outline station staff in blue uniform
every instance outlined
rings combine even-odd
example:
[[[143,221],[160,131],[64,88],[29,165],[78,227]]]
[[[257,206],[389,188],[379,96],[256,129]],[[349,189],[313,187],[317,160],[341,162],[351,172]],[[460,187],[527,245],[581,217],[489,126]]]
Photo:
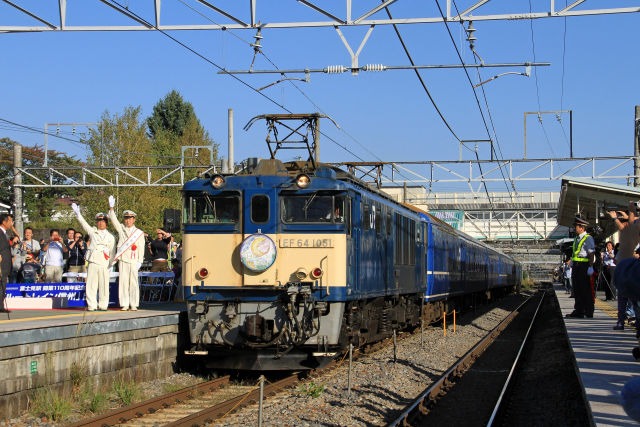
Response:
[[[586,228],[590,223],[577,216],[573,224],[575,228],[576,236],[573,243],[572,250],[572,283],[574,291],[575,303],[573,312],[565,317],[576,318],[593,317],[594,307],[594,303],[591,290],[590,279],[590,275],[593,274],[593,264],[595,260],[595,243],[593,237],[586,233]]]

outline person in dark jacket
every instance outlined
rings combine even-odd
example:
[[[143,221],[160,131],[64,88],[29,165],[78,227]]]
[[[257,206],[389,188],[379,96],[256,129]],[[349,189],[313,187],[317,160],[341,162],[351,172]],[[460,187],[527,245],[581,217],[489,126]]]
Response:
[[[171,241],[171,234],[161,229],[156,229],[157,239],[152,241],[150,244],[150,249],[153,256],[153,261],[151,271],[154,272],[169,272],[168,259],[169,245]]]
[[[85,260],[85,256],[87,247],[83,239],[83,234],[78,231],[74,231],[74,240],[67,245],[69,249],[68,266],[68,272],[79,273],[86,273]]]
[[[5,305],[6,286],[12,270],[12,258],[10,242],[7,232],[13,228],[13,216],[7,213],[0,214],[0,258],[1,256],[0,265],[0,313],[9,313],[9,311]]]

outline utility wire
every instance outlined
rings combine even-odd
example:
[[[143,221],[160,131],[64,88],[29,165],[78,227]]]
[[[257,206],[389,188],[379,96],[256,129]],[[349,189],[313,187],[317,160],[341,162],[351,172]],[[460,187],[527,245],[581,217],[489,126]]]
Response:
[[[19,128],[23,128],[25,132],[30,132],[42,134],[61,139],[74,143],[80,147],[85,148],[90,145],[86,141],[78,140],[59,135],[55,133],[46,132],[42,129],[18,123],[2,118],[0,118],[0,121],[8,123]],[[167,158],[180,159],[183,157],[179,156],[158,155],[150,153],[146,153],[134,152],[111,147],[111,150],[121,153],[151,157],[162,158]],[[13,129],[18,131],[18,129]]]

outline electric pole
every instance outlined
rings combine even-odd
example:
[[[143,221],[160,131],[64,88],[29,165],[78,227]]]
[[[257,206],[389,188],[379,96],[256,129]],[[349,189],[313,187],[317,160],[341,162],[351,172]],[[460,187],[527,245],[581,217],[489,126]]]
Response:
[[[22,146],[18,143],[14,141],[14,157],[13,166],[14,180],[13,184],[14,200],[14,219],[15,227],[18,232],[20,238],[23,234],[23,213],[22,206],[23,208],[22,191],[22,176],[19,170],[22,166]]]
[[[635,106],[634,131],[634,187],[640,187],[640,106]]]

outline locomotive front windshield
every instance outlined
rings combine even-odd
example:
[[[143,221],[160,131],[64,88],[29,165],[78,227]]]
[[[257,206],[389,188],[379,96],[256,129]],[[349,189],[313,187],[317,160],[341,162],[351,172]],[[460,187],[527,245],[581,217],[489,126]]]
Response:
[[[239,222],[239,197],[233,196],[213,196],[206,194],[195,196],[190,196],[186,198],[184,217],[186,223],[225,223],[230,224]]]
[[[282,197],[282,214],[283,222],[288,223],[344,223],[345,203],[345,196],[322,195],[315,193],[310,194],[285,196]]]

